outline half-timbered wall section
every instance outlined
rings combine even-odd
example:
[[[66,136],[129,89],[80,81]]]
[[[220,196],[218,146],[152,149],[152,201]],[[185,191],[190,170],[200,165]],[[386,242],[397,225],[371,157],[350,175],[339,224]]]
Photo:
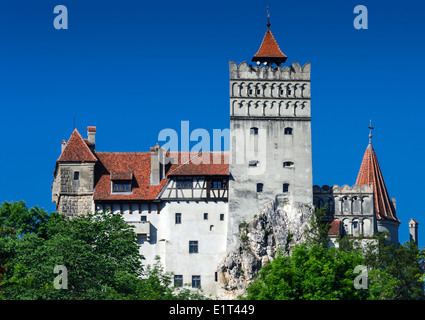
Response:
[[[159,197],[164,200],[216,200],[227,201],[228,197],[228,181],[227,177],[215,176],[179,176],[170,178],[168,182],[160,194]]]

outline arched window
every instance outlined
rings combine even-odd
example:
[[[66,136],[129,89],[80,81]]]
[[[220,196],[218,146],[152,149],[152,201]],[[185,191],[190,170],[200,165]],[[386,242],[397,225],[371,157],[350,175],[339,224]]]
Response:
[[[289,127],[288,127],[284,129],[284,134],[287,135],[292,135],[293,129]]]
[[[250,134],[254,135],[258,135],[258,128],[257,127],[253,127],[251,128],[250,129]]]

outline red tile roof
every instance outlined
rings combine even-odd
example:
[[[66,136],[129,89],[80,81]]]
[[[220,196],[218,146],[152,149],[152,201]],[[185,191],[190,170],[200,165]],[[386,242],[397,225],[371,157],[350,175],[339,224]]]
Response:
[[[171,153],[169,157],[175,158],[178,162],[170,167],[167,173],[168,176],[172,176],[209,175],[229,175],[229,156],[228,152],[204,152],[200,153],[196,152],[179,152],[177,153]]]
[[[76,128],[73,132],[70,138],[66,144],[65,148],[57,161],[60,162],[96,162],[97,159],[92,152]]]
[[[99,162],[96,167],[95,172],[95,185],[94,200],[151,200],[155,199],[165,184],[166,180],[162,180],[160,185],[150,185],[150,166],[151,168],[150,152],[96,152]],[[132,194],[111,194],[111,173],[115,172],[133,172],[133,182]]]
[[[390,199],[383,177],[377,158],[376,154],[371,143],[369,143],[364,155],[358,176],[355,184],[360,186],[373,184],[373,188],[375,203],[375,208],[377,219],[384,220],[389,220],[399,222],[401,221],[396,216],[396,211]]]
[[[287,58],[287,56],[282,52],[273,35],[269,28],[266,32],[260,47],[258,51],[254,56],[252,60],[253,61],[261,61],[259,62],[265,61],[271,58],[273,59],[271,60],[276,60],[281,62],[285,62]]]
[[[339,220],[334,220],[330,222],[330,227],[328,231],[328,235],[333,236],[335,236],[340,235],[341,229],[341,221]]]
[[[95,185],[94,200],[99,201],[122,200],[154,200],[168,181],[168,177],[180,175],[228,175],[228,152],[221,153],[209,152],[204,154],[210,160],[210,164],[202,163],[197,164],[198,160],[202,159],[202,154],[184,152],[170,153],[177,161],[167,168],[166,176],[159,185],[151,185],[150,181],[151,163],[151,152],[95,152],[99,160],[96,166],[95,172]],[[128,177],[129,172],[133,174],[131,194],[111,194],[111,177]],[[215,163],[220,160],[220,163]]]
[[[115,172],[117,171],[110,173],[110,179],[113,180],[132,180],[133,176],[133,173],[131,172]]]

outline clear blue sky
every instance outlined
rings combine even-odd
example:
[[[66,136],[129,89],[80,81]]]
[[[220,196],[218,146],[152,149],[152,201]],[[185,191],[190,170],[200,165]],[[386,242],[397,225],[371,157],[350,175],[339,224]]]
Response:
[[[228,61],[249,61],[258,49],[266,29],[266,6],[270,6],[272,30],[283,52],[289,57],[287,62],[312,63],[312,127],[314,184],[354,184],[368,140],[368,121],[372,118],[375,128],[373,142],[390,196],[397,198],[397,215],[402,222],[400,229],[400,242],[408,240],[408,220],[413,216],[419,223],[420,246],[425,246],[425,212],[423,208],[424,160],[424,79],[425,75],[423,1],[284,1],[280,0],[234,1],[89,1],[75,0],[37,1],[23,0],[0,2],[0,99],[1,121],[0,127],[1,167],[0,202],[25,200],[29,206],[39,205],[50,212],[55,209],[51,199],[51,187],[55,162],[60,153],[60,142],[71,135],[75,116],[77,129],[85,136],[87,125],[97,126],[96,149],[103,151],[146,151],[155,144],[160,130],[167,128],[179,129],[181,120],[189,120],[191,129],[204,128],[208,130],[229,128],[229,98]],[[53,26],[53,8],[60,4],[68,6],[69,30],[56,30]],[[368,30],[357,30],[353,28],[354,7],[360,4],[366,5],[369,13]]]

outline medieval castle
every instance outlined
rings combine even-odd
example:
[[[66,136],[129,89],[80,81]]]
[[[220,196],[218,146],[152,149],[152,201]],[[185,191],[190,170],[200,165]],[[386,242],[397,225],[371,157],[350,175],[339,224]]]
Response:
[[[157,145],[146,152],[102,152],[95,149],[96,127],[87,127],[87,140],[75,129],[68,140],[61,143],[62,151],[55,165],[52,198],[58,211],[70,217],[88,212],[101,211],[124,215],[124,220],[133,225],[146,264],[152,264],[155,256],[159,256],[166,271],[173,271],[175,284],[189,283],[195,287],[201,285],[205,292],[215,295],[219,291],[217,265],[234,247],[240,231],[240,224],[262,210],[271,201],[280,204],[312,204],[317,207],[327,206],[327,215],[331,222],[330,238],[345,234],[370,236],[385,231],[390,234],[389,241],[398,245],[398,230],[400,222],[396,215],[395,199],[389,197],[370,136],[355,186],[312,186],[310,62],[301,67],[296,61],[290,66],[280,66],[288,59],[278,46],[268,23],[265,35],[258,51],[252,59],[256,65],[230,63],[230,152],[202,152],[202,161],[198,161],[201,153],[179,152],[173,154]],[[417,241],[417,223],[413,218],[409,223],[412,240]]]

